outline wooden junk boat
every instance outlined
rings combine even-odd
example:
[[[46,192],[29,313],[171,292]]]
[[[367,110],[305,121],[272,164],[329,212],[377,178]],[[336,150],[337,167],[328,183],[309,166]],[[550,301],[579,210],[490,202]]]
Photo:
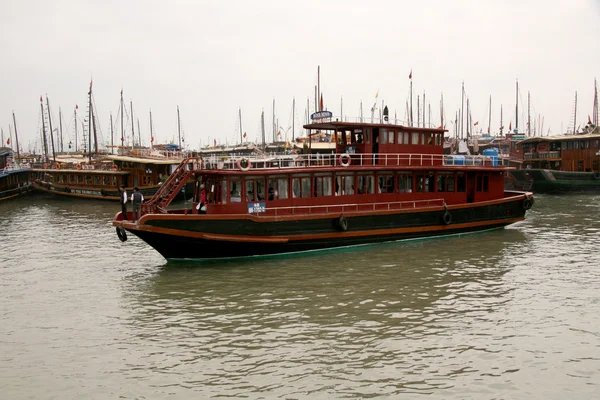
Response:
[[[443,155],[444,129],[417,128],[386,123],[338,122],[331,117],[303,126],[310,131],[329,131],[336,144],[335,154],[310,154],[255,157],[223,157],[209,161],[189,158],[184,160],[155,195],[142,206],[142,216],[137,222],[125,221],[120,211],[112,222],[121,241],[127,240],[127,232],[136,235],[168,259],[210,259],[266,255],[315,250],[379,242],[448,235],[499,228],[523,220],[534,201],[532,192],[504,191],[504,173],[510,168],[499,165],[495,157]],[[191,209],[167,209],[171,201],[189,178],[196,181]],[[198,201],[205,196],[207,205],[205,213]]]

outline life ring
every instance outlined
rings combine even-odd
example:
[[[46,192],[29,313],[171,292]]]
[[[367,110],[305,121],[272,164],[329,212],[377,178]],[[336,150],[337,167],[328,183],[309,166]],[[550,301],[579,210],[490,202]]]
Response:
[[[532,199],[526,197],[523,201],[522,204],[522,206],[524,210],[530,210],[533,204]]]
[[[237,163],[238,167],[241,171],[248,171],[251,167],[251,163],[249,159],[245,158],[241,158]]]
[[[338,225],[341,231],[346,231],[348,227],[348,222],[346,218],[342,215],[341,215],[338,220]]]
[[[82,168],[81,164],[77,164],[76,167],[77,170],[81,170]]]
[[[113,163],[112,166],[112,171],[118,171],[118,167],[117,165]]]
[[[45,162],[43,166],[44,169],[48,169],[48,166]]]
[[[344,167],[348,167],[351,163],[351,158],[349,154],[345,153],[340,155],[339,160],[340,165]]]
[[[57,162],[55,166],[57,170],[60,170],[60,164],[58,163]]]
[[[452,220],[452,216],[450,212],[446,210],[443,215],[442,217],[443,223],[447,225],[451,224]]]
[[[127,241],[127,235],[125,229],[124,229],[121,227],[116,227],[116,230],[118,238],[123,242]]]

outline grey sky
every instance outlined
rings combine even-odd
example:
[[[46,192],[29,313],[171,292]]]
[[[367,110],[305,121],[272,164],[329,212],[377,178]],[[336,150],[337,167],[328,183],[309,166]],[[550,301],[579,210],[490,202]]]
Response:
[[[92,77],[96,109],[104,143],[110,141],[109,114],[117,118],[121,88],[127,105],[133,102],[136,134],[139,117],[143,143],[150,144],[149,112],[151,108],[157,141],[163,143],[177,138],[177,108],[179,104],[186,144],[195,149],[216,139],[221,144],[239,141],[238,109],[242,110],[243,129],[251,142],[260,138],[260,111],[265,110],[267,137],[271,136],[272,105],[275,98],[275,114],[284,132],[292,122],[292,98],[296,99],[296,136],[300,133],[309,98],[312,113],[314,106],[314,88],[317,83],[317,66],[321,65],[321,85],[325,106],[338,116],[342,98],[344,116],[359,117],[361,99],[367,116],[377,94],[401,120],[405,118],[405,105],[409,95],[409,73],[412,69],[414,101],[425,92],[427,104],[431,104],[432,125],[439,125],[439,95],[443,92],[446,118],[451,120],[460,106],[462,81],[469,98],[473,119],[487,131],[489,96],[492,100],[492,133],[500,127],[500,105],[504,106],[504,129],[515,122],[515,83],[518,78],[520,91],[520,125],[524,130],[528,90],[531,95],[532,117],[544,119],[544,133],[559,134],[573,124],[575,90],[578,94],[578,125],[584,125],[592,112],[593,84],[600,74],[600,0],[539,0],[473,1],[463,0],[381,1],[372,2],[351,0],[253,1],[95,1],[4,1],[0,13],[2,69],[0,76],[0,123],[6,139],[14,110],[22,148],[38,146],[41,126],[39,97],[49,95],[54,125],[58,126],[58,109],[62,108],[64,137],[74,141],[73,111],[77,103],[82,120],[89,84]]]

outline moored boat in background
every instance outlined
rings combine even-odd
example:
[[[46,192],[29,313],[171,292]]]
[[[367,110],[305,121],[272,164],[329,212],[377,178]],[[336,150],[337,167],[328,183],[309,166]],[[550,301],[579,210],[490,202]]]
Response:
[[[13,161],[12,150],[8,148],[2,147],[0,150],[0,200],[4,200],[20,196],[31,191],[32,188],[29,181],[29,173],[30,169],[28,164]]]

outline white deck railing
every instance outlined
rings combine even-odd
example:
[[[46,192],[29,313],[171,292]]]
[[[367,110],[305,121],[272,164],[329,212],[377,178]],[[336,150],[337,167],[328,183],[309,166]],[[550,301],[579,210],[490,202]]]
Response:
[[[246,160],[250,163],[248,169],[278,169],[312,167],[361,166],[453,166],[502,167],[499,157],[478,155],[474,156],[443,155],[437,154],[364,154],[300,154],[261,156],[212,156],[198,159],[194,161],[194,168],[211,169],[241,169],[240,160]]]
[[[443,207],[446,205],[444,199],[431,199],[429,200],[423,200],[392,202],[364,203],[346,204],[339,204],[304,206],[276,207],[269,207],[264,214],[271,216],[307,214],[337,213],[365,211],[382,211],[391,210],[410,209],[432,207]],[[253,215],[261,215],[264,213],[253,213]]]

